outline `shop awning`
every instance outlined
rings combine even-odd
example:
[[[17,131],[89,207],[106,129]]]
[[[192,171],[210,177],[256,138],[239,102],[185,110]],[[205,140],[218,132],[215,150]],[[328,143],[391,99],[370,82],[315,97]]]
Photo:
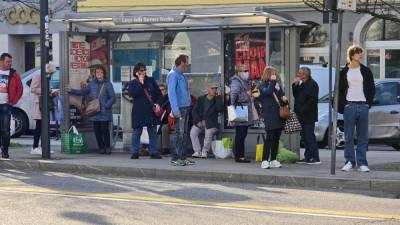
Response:
[[[249,0],[245,1],[241,0],[199,0],[193,1],[171,0],[145,0],[147,1],[139,0],[112,0],[114,1],[106,0],[79,0],[77,3],[78,12],[109,12],[114,11],[153,10],[160,10],[189,9],[202,8],[235,7],[263,6],[280,5],[287,5],[304,4],[302,0]]]
[[[304,24],[296,22],[291,16],[285,13],[275,11],[264,7],[245,7],[223,8],[192,9],[188,10],[169,10],[135,11],[111,12],[93,12],[66,14],[63,18],[55,19],[67,22],[71,22],[75,24],[97,29],[101,29],[105,31],[122,31],[126,30],[135,31],[158,30],[181,29],[189,30],[192,29],[218,29],[222,28],[251,27],[260,27],[265,26],[268,20],[269,26],[303,26]]]

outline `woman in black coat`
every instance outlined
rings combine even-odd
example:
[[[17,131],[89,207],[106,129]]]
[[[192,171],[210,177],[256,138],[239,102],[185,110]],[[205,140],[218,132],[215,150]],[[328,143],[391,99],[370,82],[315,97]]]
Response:
[[[159,86],[153,78],[146,75],[146,66],[142,63],[136,63],[133,73],[134,79],[128,83],[128,90],[129,94],[133,99],[133,104],[131,116],[132,127],[133,131],[132,136],[131,159],[139,159],[140,137],[142,133],[143,127],[147,127],[147,131],[149,135],[150,158],[157,159],[161,159],[157,138],[157,125],[161,124],[160,118],[157,117],[153,111],[153,107],[159,110],[162,102],[162,95]]]
[[[283,127],[284,121],[280,118],[279,113],[279,107],[278,102],[282,106],[287,104],[287,99],[284,95],[283,88],[281,84],[280,79],[278,73],[276,69],[272,67],[266,67],[263,74],[262,79],[261,77],[262,82],[259,88],[260,90],[260,99],[262,104],[265,127],[267,135],[266,143],[264,143],[263,156],[263,161],[260,167],[264,169],[273,168],[277,168],[281,167],[280,162],[276,160],[279,145],[279,141]],[[269,157],[270,161],[267,161]]]

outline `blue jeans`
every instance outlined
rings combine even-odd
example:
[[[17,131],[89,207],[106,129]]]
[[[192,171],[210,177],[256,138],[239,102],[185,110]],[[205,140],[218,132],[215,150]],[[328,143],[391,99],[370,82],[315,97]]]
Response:
[[[10,130],[11,110],[11,106],[7,104],[0,104],[0,137],[1,135],[0,142],[1,148],[3,152],[7,152],[8,154],[8,150],[10,142]]]
[[[343,117],[344,117],[344,128],[345,138],[344,155],[346,162],[350,161],[353,165],[362,166],[362,165],[369,166],[366,158],[366,153],[368,145],[368,122],[369,106],[366,104],[350,103],[345,106]],[[356,128],[357,136],[357,146],[356,155],[355,157],[354,144],[354,128]]]
[[[147,131],[149,136],[149,142],[150,154],[151,156],[155,156],[160,154],[160,150],[158,145],[157,130],[157,126],[155,126],[149,127],[151,126],[147,127]],[[139,154],[139,150],[141,143],[140,144],[140,139],[142,132],[143,128],[135,128],[134,130],[133,128],[132,139],[131,154]]]
[[[185,160],[186,158],[187,151],[186,150],[186,142],[188,135],[188,128],[189,112],[188,114],[189,107],[184,107],[186,108],[180,108],[180,113],[181,117],[179,118],[174,118],[175,130],[175,135],[174,140],[175,144],[175,148],[172,156],[172,160],[179,160],[177,159]]]
[[[302,124],[303,136],[303,138],[305,146],[305,151],[304,156],[306,160],[311,160],[309,159],[313,158],[317,160],[321,160],[319,158],[319,151],[316,139],[315,133],[315,123],[311,123],[307,124]]]

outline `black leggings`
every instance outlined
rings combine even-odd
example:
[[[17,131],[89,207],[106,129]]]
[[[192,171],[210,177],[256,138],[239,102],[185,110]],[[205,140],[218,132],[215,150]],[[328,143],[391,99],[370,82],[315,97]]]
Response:
[[[111,148],[110,147],[110,136],[109,125],[109,121],[95,121],[93,122],[94,126],[94,129],[97,142],[99,149]]]
[[[236,130],[235,135],[235,141],[234,152],[235,160],[237,160],[244,157],[245,147],[244,148],[245,141],[248,131],[248,126],[236,126],[235,129]]]
[[[34,137],[33,148],[37,148],[39,146],[39,142],[41,134],[41,120],[36,120],[36,127],[34,133]]]
[[[267,133],[266,142],[264,143],[263,152],[263,161],[268,161],[269,156],[270,157],[270,161],[276,160],[277,154],[278,153],[279,141],[281,134],[282,129],[276,129],[272,130],[267,130],[266,133]]]

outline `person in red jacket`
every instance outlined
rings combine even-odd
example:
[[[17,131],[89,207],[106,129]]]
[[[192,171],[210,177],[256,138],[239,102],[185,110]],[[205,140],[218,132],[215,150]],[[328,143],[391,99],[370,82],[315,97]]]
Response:
[[[12,110],[12,106],[18,103],[23,93],[23,88],[20,76],[17,71],[11,68],[12,62],[12,56],[7,53],[3,53],[0,57],[0,138],[2,154],[2,158],[9,158],[8,149],[10,142],[10,123]]]

